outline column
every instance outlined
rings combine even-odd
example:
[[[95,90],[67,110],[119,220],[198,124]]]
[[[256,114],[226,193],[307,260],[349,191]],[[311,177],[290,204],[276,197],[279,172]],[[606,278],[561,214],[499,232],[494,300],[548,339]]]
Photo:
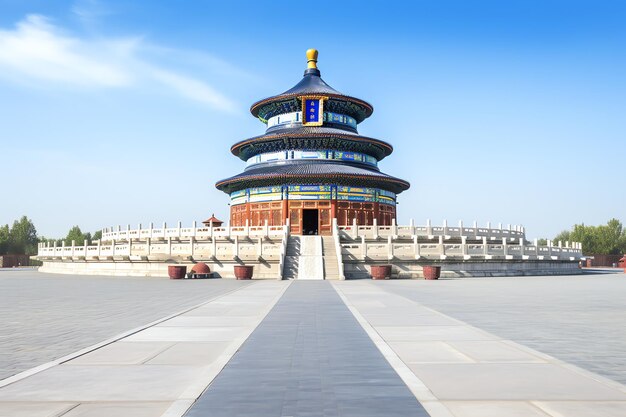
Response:
[[[419,259],[421,257],[420,253],[420,249],[418,240],[418,236],[415,234],[413,235],[414,253],[415,259]]]
[[[464,259],[466,259],[467,253],[467,237],[465,236],[461,236],[461,240],[462,254]]]
[[[367,245],[364,236],[361,236],[361,254],[362,260],[365,260],[367,257]]]
[[[440,256],[442,259],[445,258],[446,254],[445,253],[445,247],[443,241],[443,236],[439,235],[441,236],[438,236],[438,243]]]
[[[378,239],[379,234],[378,225],[378,220],[379,219],[375,218],[373,220],[373,228],[372,226],[373,232],[373,239]]]

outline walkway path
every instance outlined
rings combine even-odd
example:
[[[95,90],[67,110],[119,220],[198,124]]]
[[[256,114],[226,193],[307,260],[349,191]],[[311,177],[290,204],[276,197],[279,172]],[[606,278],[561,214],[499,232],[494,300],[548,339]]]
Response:
[[[356,321],[354,317],[328,282],[310,282],[294,281],[279,302],[189,412],[187,417],[284,416],[348,416],[361,417],[376,416],[396,417],[428,416],[418,402]]]

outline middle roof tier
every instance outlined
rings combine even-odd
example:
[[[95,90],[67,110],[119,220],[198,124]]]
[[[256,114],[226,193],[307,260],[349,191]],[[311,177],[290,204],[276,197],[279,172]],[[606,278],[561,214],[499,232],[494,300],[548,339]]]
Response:
[[[360,152],[372,156],[380,161],[393,152],[393,147],[385,141],[364,136],[341,129],[326,127],[303,127],[284,129],[254,137],[238,142],[231,147],[231,152],[236,156],[245,161],[258,154],[286,150],[304,150],[325,149],[352,152]]]

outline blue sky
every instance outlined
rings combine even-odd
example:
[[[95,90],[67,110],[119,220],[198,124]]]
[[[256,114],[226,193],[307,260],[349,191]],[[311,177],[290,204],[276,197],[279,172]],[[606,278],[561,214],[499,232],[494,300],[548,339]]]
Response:
[[[291,2],[205,2],[0,0],[0,174],[3,180],[0,214],[1,225],[28,214],[42,235],[59,238],[75,223],[88,232],[113,225],[200,221],[212,214],[228,219],[228,197],[214,188],[215,181],[242,171],[245,164],[228,152],[232,143],[263,133],[263,125],[247,112],[254,101],[286,90],[298,82],[305,67],[305,49],[320,49],[319,64],[324,80],[338,90],[367,100],[375,107],[374,115],[359,126],[360,133],[392,142],[396,151],[380,164],[382,170],[411,182],[411,189],[399,196],[399,221],[471,221],[526,225],[529,237],[550,237],[576,223],[599,224],[614,216],[626,222],[626,194],[622,187],[626,118],[626,6],[617,1],[453,1],[371,2],[355,1],[309,5]]]

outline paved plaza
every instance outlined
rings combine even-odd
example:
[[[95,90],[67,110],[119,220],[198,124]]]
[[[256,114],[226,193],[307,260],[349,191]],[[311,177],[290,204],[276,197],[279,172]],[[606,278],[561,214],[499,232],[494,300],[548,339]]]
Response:
[[[300,281],[169,280],[158,278],[81,277],[43,274],[33,271],[1,271],[0,276],[1,325],[0,354],[3,377],[26,371],[0,382],[0,416],[20,417],[137,416],[371,416],[496,417],[623,417],[626,413],[626,277],[623,273],[564,277],[480,278],[431,281],[416,280]]]
[[[152,322],[248,284],[233,280],[193,280],[181,285],[177,282],[164,279],[126,278],[68,275],[43,274],[28,270],[0,270],[0,371],[0,380],[17,373],[64,356],[135,328]]]

